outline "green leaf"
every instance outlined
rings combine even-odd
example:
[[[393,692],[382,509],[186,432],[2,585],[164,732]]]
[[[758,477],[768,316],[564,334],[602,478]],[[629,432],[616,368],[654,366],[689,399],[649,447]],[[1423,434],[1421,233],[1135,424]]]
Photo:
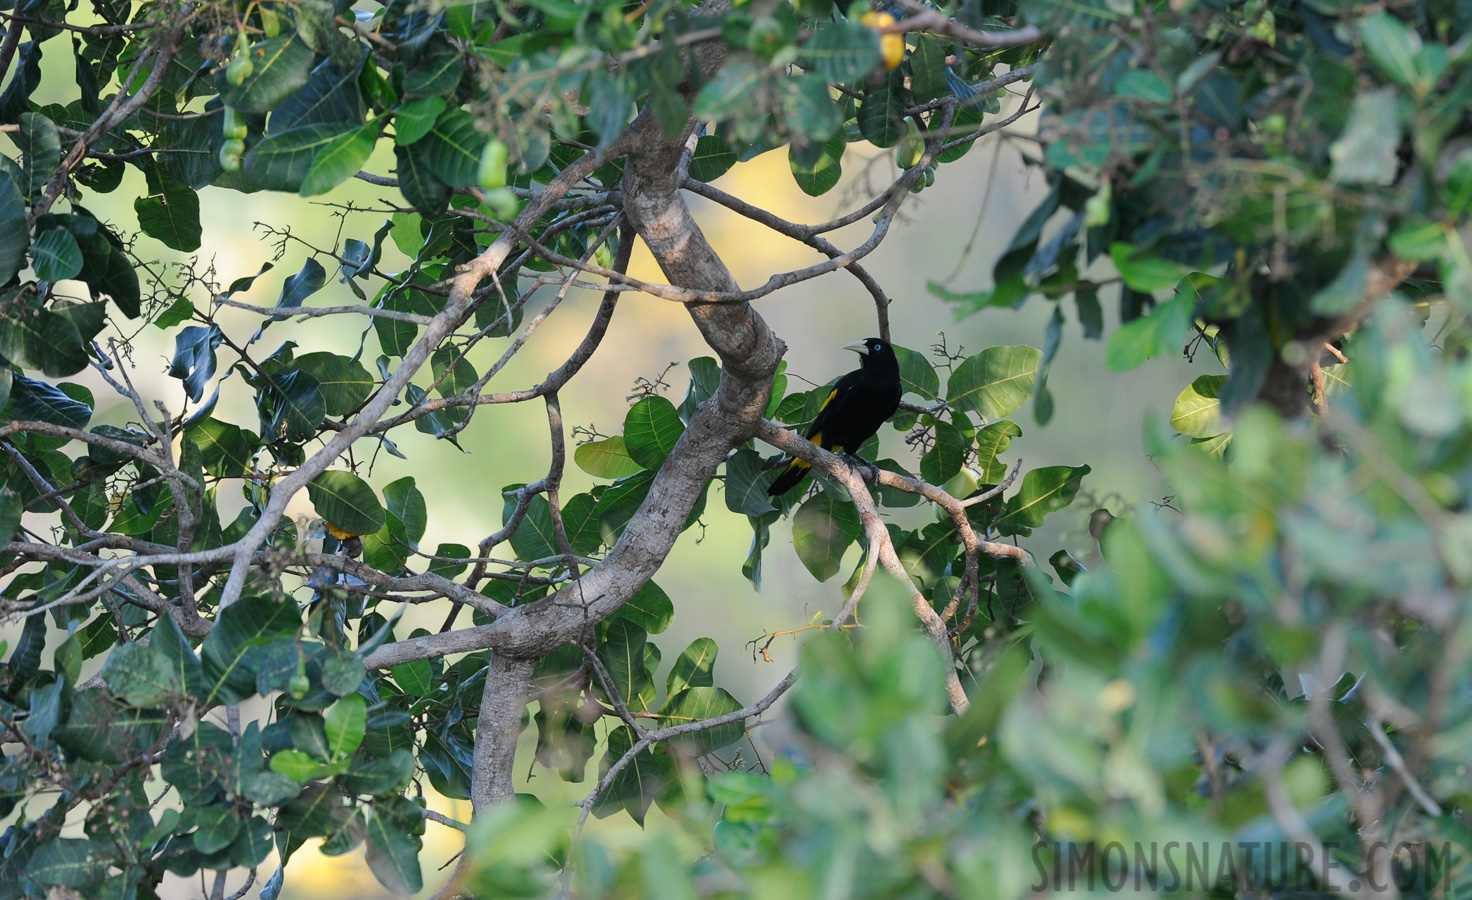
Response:
[[[911,73],[911,92],[916,102],[924,102],[951,94],[945,78],[946,69],[945,60],[950,42],[943,43],[940,38],[929,35],[920,35],[917,40],[915,48],[909,58]]]
[[[1135,256],[1135,247],[1130,244],[1117,242],[1110,246],[1110,255],[1124,283],[1132,289],[1146,293],[1172,289],[1186,276],[1187,270],[1178,263],[1153,256]]]
[[[415,550],[426,529],[428,517],[426,503],[412,476],[406,476],[385,486],[384,495],[387,511],[385,524],[375,534],[363,536],[364,560],[382,571],[395,571],[402,567]]]
[[[605,489],[599,499],[599,529],[602,542],[610,547],[614,545],[648,493],[653,477],[652,473],[642,472],[636,475],[619,481]]]
[[[668,627],[674,616],[674,604],[665,591],[651,580],[636,591],[615,614],[636,624],[649,634],[659,634]]]
[[[578,555],[587,556],[595,552],[601,544],[601,538],[598,526],[598,502],[590,493],[577,494],[566,502],[562,511],[562,519],[569,543],[574,553]]]
[[[1442,222],[1415,222],[1403,226],[1389,237],[1387,242],[1391,252],[1402,259],[1423,262],[1439,259],[1452,246],[1449,242],[1450,237],[1446,224]]]
[[[44,231],[31,246],[30,251],[38,279],[53,282],[74,277],[81,272],[83,260],[82,252],[75,238],[65,228],[55,227]],[[0,209],[0,220],[6,217]]]
[[[990,424],[978,430],[976,436],[976,467],[983,483],[998,483],[1006,476],[1007,466],[1000,461],[999,457],[1010,445],[1012,439],[1022,435],[1022,429],[1011,420],[1004,419]]]
[[[801,49],[800,62],[809,72],[813,72],[829,83],[848,84],[875,70],[881,63],[878,34],[872,30],[855,22],[841,20],[820,25]]]
[[[420,213],[427,215],[437,215],[445,209],[451,196],[451,189],[432,172],[429,165],[413,147],[395,147],[396,169],[402,194]]]
[[[841,161],[846,145],[843,134],[839,132],[825,142],[814,163],[810,166],[800,163],[796,155],[796,148],[789,149],[789,164],[795,180],[802,191],[811,196],[820,196],[837,185],[842,173]]]
[[[689,687],[710,687],[714,685],[714,676],[713,669],[718,651],[718,646],[712,638],[702,637],[691,642],[676,660],[666,682],[667,695],[672,696]]]
[[[528,561],[560,556],[561,552],[555,533],[550,504],[545,495],[537,494],[530,499],[526,513],[510,540],[513,549],[520,560]]]
[[[779,81],[778,106],[790,134],[811,141],[826,141],[842,124],[841,114],[835,104],[826,81],[816,76],[804,75]]]
[[[857,115],[857,124],[863,137],[876,147],[887,148],[894,146],[906,132],[908,126],[904,121],[906,95],[902,70],[894,69],[878,85],[866,87]]]
[[[315,54],[295,32],[285,35],[252,45],[248,50],[253,66],[252,72],[238,85],[231,84],[225,76],[224,67],[220,67],[216,80],[216,88],[225,104],[242,112],[255,113],[269,113],[284,100],[308,82]]]
[[[192,807],[186,810],[186,818],[191,819],[197,827],[193,835],[194,846],[201,853],[209,855],[224,849],[232,843],[239,832],[242,824],[241,818],[231,806],[221,804],[202,807]]]
[[[703,135],[699,138],[689,166],[689,174],[691,178],[703,182],[713,181],[725,174],[738,161],[735,153],[724,139],[715,135]]]
[[[278,638],[294,635],[301,623],[300,614],[294,601],[279,602],[263,596],[248,594],[219,612],[216,623],[201,645],[201,660],[204,679],[206,705],[241,702],[256,693],[255,667],[246,659],[252,652]]]
[[[723,121],[749,110],[756,99],[765,79],[763,71],[752,63],[742,60],[735,60],[721,67],[711,79],[701,89],[693,102],[693,112],[699,119],[710,121]]]
[[[245,477],[252,467],[254,455],[259,445],[258,437],[235,425],[210,418],[206,418],[192,423],[184,429],[184,436],[199,447],[205,472],[215,478]]]
[[[303,178],[298,193],[304,197],[315,196],[326,192],[353,177],[366,164],[374,149],[382,124],[380,120],[373,120],[354,130],[337,136],[317,150]]]
[[[88,885],[100,875],[101,861],[94,859],[90,842],[84,839],[70,838],[57,838],[37,847],[25,864],[25,876],[41,885],[63,887],[79,887]]]
[[[834,499],[827,493],[820,493],[805,502],[794,515],[792,525],[794,549],[805,567],[818,581],[825,581],[838,573],[844,553],[857,538],[862,529],[858,514],[852,504]]]
[[[190,254],[200,248],[202,233],[199,197],[193,189],[159,170],[159,175],[149,177],[149,193],[134,200],[134,208],[141,230],[170,248]]]
[[[268,137],[253,146],[243,158],[243,169],[251,180],[264,189],[291,192],[299,191],[318,156],[344,134],[340,124],[311,124],[296,127]]]
[[[426,136],[413,146],[413,154],[419,157],[438,180],[452,188],[463,188],[477,183],[481,154],[487,139],[475,126],[474,118],[466,111],[456,108],[447,111],[435,123]]]
[[[735,712],[742,708],[741,704],[723,688],[708,686],[693,686],[670,696],[658,712],[660,727],[668,727],[696,722]],[[685,749],[693,755],[702,755],[740,741],[745,733],[742,720],[670,739],[672,744]]]
[[[646,631],[630,619],[616,617],[609,620],[606,638],[598,647],[597,654],[607,670],[612,688],[624,702],[628,702],[638,695],[649,677],[644,664],[645,647],[647,638]]]
[[[310,353],[298,357],[293,361],[296,368],[309,374],[318,382],[327,414],[333,416],[346,416],[358,408],[371,394],[377,383],[359,361],[338,354],[323,351]]]
[[[9,174],[0,172],[0,284],[9,284],[23,266],[29,241],[25,201],[18,186]]]
[[[144,707],[163,705],[172,697],[185,692],[183,672],[173,666],[168,658],[154,647],[132,642],[116,647],[109,655],[100,673],[111,693],[131,706]]]
[[[391,667],[390,672],[396,684],[407,693],[416,697],[426,696],[433,688],[434,684],[432,667],[428,660],[417,660]]]
[[[464,59],[459,51],[441,40],[411,69],[405,74],[403,83],[405,95],[422,97],[452,94],[462,77],[465,67]]]
[[[7,544],[12,540],[19,530],[24,510],[24,501],[20,494],[8,487],[0,487],[0,546]]]
[[[1126,371],[1153,357],[1176,351],[1181,347],[1190,324],[1194,298],[1190,293],[1184,291],[1172,299],[1155,307],[1148,315],[1137,318],[1121,326],[1108,340],[1105,350],[1105,364],[1112,371]]]
[[[399,146],[410,146],[428,134],[436,121],[446,108],[446,102],[442,97],[430,96],[407,101],[394,113],[395,143]]]
[[[1065,508],[1072,502],[1081,485],[1082,478],[1091,471],[1091,466],[1085,465],[1080,467],[1052,466],[1027,471],[1017,495],[1007,500],[1005,510],[996,523],[1000,528],[1005,523],[1006,529],[1032,529],[1040,526],[1049,513]]]
[[[353,693],[341,698],[325,712],[324,719],[331,761],[340,761],[352,755],[362,743],[366,729],[366,701],[360,693]]]
[[[933,427],[934,443],[930,450],[925,453],[921,460],[920,471],[922,478],[930,484],[942,485],[958,472],[963,464],[969,443],[955,425],[944,421],[936,421]]]
[[[1421,37],[1398,19],[1386,12],[1378,12],[1359,21],[1357,30],[1363,46],[1373,65],[1389,80],[1404,87],[1425,90],[1432,86],[1426,83],[1429,75],[1424,59]]]
[[[22,153],[22,168],[29,194],[34,196],[43,189],[55,173],[61,161],[60,136],[55,123],[45,116],[34,112],[24,112],[19,117],[19,128],[14,140]]]
[[[1042,355],[1039,349],[1023,345],[1008,345],[989,348],[964,360],[951,374],[947,386],[947,401],[956,409],[975,412],[992,419],[1005,417],[1020,408],[1030,397]]]
[[[1169,104],[1173,96],[1170,86],[1156,73],[1147,69],[1131,69],[1118,79],[1114,89],[1116,96],[1139,99],[1156,104]]]
[[[652,749],[646,749],[633,757],[614,779],[594,807],[594,813],[601,817],[621,809],[626,810],[633,819],[642,825],[650,804],[658,797],[664,786],[663,771]],[[608,735],[606,754],[601,767],[601,773],[605,776],[613,764],[627,754],[634,747],[634,739],[629,728],[625,725],[611,729]]]
[[[295,749],[287,749],[276,752],[270,759],[269,766],[272,773],[284,776],[299,784],[303,784],[317,777],[323,766],[316,758],[303,751]]]
[[[324,519],[344,531],[354,534],[372,534],[382,528],[386,520],[386,514],[370,486],[355,474],[341,470],[327,470],[308,483],[308,494],[318,514]]]
[[[749,516],[761,516],[776,509],[767,493],[768,489],[777,476],[778,470],[768,467],[759,453],[750,447],[743,446],[727,459],[724,484],[726,505],[733,512]]]
[[[78,373],[86,367],[88,358],[84,346],[84,337],[70,318],[45,305],[32,284],[27,284],[0,298],[0,354],[11,360],[26,363],[53,377],[62,377]]]
[[[674,405],[662,396],[650,396],[639,400],[627,413],[624,424],[624,441],[630,458],[644,468],[652,470],[660,467],[684,431],[684,426]]]
[[[1177,396],[1169,422],[1179,433],[1195,438],[1209,438],[1221,433],[1225,430],[1220,423],[1221,409],[1219,394],[1225,379],[1224,375],[1201,375]]]
[[[923,353],[897,345],[893,347],[899,363],[901,380],[906,393],[914,394],[926,401],[936,398],[939,393],[939,378],[934,368]]]

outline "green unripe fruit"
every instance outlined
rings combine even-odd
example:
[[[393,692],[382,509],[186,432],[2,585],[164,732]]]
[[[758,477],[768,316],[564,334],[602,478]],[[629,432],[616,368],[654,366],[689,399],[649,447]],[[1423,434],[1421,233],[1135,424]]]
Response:
[[[224,137],[228,139],[244,139],[248,133],[248,127],[244,118],[239,111],[226,105],[223,115],[222,129]]]
[[[502,141],[492,138],[486,144],[481,155],[478,178],[479,185],[486,190],[504,187],[506,183],[506,173],[508,153],[507,145]]]
[[[237,138],[225,140],[220,149],[218,159],[222,169],[227,172],[234,172],[239,170],[241,166],[241,161],[244,151],[244,141]]]
[[[924,151],[924,142],[923,137],[918,126],[913,120],[909,120],[907,133],[900,139],[895,148],[895,156],[897,165],[903,169],[908,169],[917,164],[923,155]]]
[[[247,52],[236,56],[232,59],[226,70],[226,80],[233,86],[239,86],[253,73],[254,65]]]

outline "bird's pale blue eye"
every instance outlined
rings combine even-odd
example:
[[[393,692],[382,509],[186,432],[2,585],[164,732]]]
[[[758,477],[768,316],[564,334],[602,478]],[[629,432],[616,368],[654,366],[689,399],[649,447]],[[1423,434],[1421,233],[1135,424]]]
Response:
[[[872,345],[872,349],[875,351],[879,351],[881,349],[879,344],[877,343],[876,343]]]

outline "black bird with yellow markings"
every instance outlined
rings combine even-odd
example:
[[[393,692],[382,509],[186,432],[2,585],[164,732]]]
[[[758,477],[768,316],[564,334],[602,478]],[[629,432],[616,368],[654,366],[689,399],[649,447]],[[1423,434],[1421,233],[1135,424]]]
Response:
[[[838,380],[821,407],[806,435],[814,443],[827,450],[857,458],[858,449],[897,411],[902,393],[902,385],[897,357],[891,345],[880,338],[868,338],[845,347],[860,354],[861,366]],[[794,457],[768,490],[768,495],[781,495],[798,485],[808,473],[811,464]]]

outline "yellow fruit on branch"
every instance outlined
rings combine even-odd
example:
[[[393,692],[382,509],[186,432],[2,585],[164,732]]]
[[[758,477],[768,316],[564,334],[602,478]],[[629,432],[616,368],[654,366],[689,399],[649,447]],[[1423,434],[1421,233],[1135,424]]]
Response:
[[[886,70],[892,70],[898,67],[904,60],[905,42],[903,33],[883,33],[882,29],[895,24],[896,20],[891,14],[880,12],[869,12],[860,16],[860,24],[880,32],[880,46],[883,63]]]

